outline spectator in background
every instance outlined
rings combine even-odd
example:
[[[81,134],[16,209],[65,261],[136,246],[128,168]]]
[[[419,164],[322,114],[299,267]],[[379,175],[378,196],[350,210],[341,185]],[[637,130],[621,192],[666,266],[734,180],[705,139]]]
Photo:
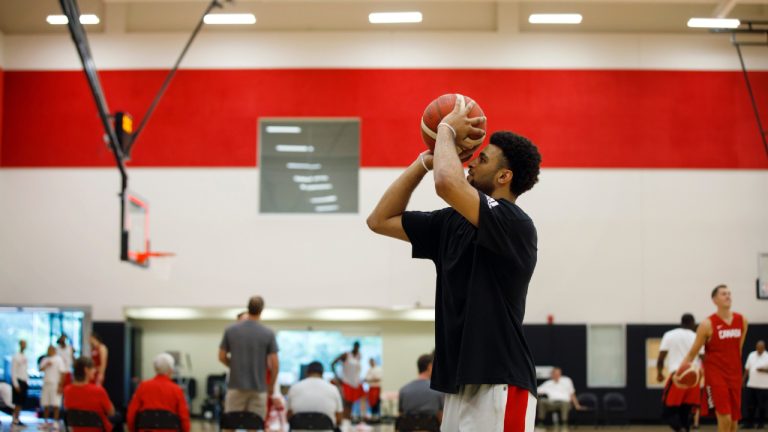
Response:
[[[54,430],[58,429],[59,413],[59,409],[61,404],[63,387],[62,375],[66,371],[63,359],[57,353],[55,347],[52,345],[48,347],[47,356],[42,359],[39,366],[40,370],[44,372],[43,386],[41,394],[40,403],[44,410],[44,425],[47,426],[51,408],[53,409],[53,426]]]
[[[746,401],[747,414],[745,424],[745,428],[749,428],[753,426],[759,429],[763,429],[765,425],[766,413],[768,409],[768,353],[766,353],[765,344],[764,340],[759,340],[756,345],[756,350],[750,353],[747,358],[745,365],[746,395]]]
[[[675,432],[686,431],[690,428],[691,413],[699,410],[701,391],[698,385],[686,390],[674,385],[672,378],[695,341],[696,337],[696,325],[694,316],[690,313],[682,314],[680,327],[664,332],[659,349],[659,356],[657,360],[657,382],[666,382],[662,398],[663,408],[662,417]],[[663,371],[665,359],[667,363],[668,377],[664,377]]]
[[[571,403],[576,410],[582,409],[575,394],[575,389],[571,379],[562,375],[562,371],[559,367],[555,367],[552,371],[550,379],[544,382],[538,389],[539,398],[538,403],[538,418],[542,422],[550,412],[558,412],[560,424],[567,427]],[[545,399],[540,397],[546,395]]]
[[[418,414],[418,413],[435,415],[441,423],[444,404],[444,395],[430,388],[430,382],[432,373],[433,355],[429,354],[424,354],[419,357],[417,361],[417,367],[419,374],[417,378],[404,386],[399,391],[399,412],[402,414]]]
[[[236,317],[236,321],[240,321],[247,320],[248,318],[248,311],[246,310],[247,311],[242,311],[238,313]]]
[[[153,364],[156,374],[154,378],[143,382],[139,385],[128,407],[127,420],[129,431],[135,432],[136,417],[139,412],[146,410],[163,410],[172,412],[180,418],[181,432],[190,432],[190,418],[188,406],[185,397],[181,388],[171,380],[174,370],[174,359],[169,353],[161,353],[155,357]]]
[[[264,306],[264,300],[259,295],[249,298],[248,307],[248,318],[230,325],[224,333],[219,349],[219,361],[229,368],[228,389],[225,399],[225,412],[240,411],[252,411],[265,420],[267,413],[267,403],[268,395],[273,395],[279,370],[278,355],[278,349],[274,332],[259,322]]]
[[[74,359],[74,351],[72,346],[67,344],[67,336],[63,333],[57,340],[57,345],[56,350],[58,355],[61,357],[65,367],[65,371],[62,375],[62,388],[72,382],[72,373],[71,375]]]
[[[94,384],[95,376],[98,372],[94,365],[93,361],[87,357],[80,357],[74,363],[74,382],[64,390],[64,406],[66,410],[78,410],[93,411],[98,413],[102,421],[104,432],[111,432],[113,427],[109,417],[115,415],[114,407],[109,398],[105,390],[102,386]],[[72,432],[85,432],[77,429],[88,429],[86,428],[73,428]]]
[[[382,367],[377,365],[375,359],[371,358],[369,361],[369,369],[365,377],[365,381],[369,386],[367,397],[372,419],[378,420],[380,413],[380,408],[381,402],[380,398],[381,394],[381,383],[383,376],[383,372]]]
[[[23,406],[26,402],[28,390],[28,359],[24,353],[27,345],[26,340],[22,339],[19,342],[19,352],[14,355],[12,359],[11,379],[11,383],[13,387],[13,391],[12,402],[14,406],[13,417],[13,425],[18,426],[24,426],[19,417]]]
[[[331,363],[331,369],[334,374],[341,382],[342,396],[344,407],[343,417],[346,419],[351,419],[352,410],[355,403],[363,397],[364,393],[361,380],[361,363],[360,342],[354,341],[352,350],[341,354]],[[342,366],[342,375],[339,377],[336,371],[336,366],[339,362]]]
[[[108,356],[108,350],[101,337],[101,336],[94,332],[92,332],[90,336],[91,354],[91,358],[97,373],[93,377],[93,383],[99,385],[103,385],[107,368]]]
[[[343,406],[340,394],[338,388],[323,379],[324,367],[319,361],[314,361],[308,365],[306,378],[295,384],[289,389],[287,400],[287,416],[290,421],[292,415],[305,412],[319,412],[325,414],[334,421],[337,428],[340,424],[342,419]]]

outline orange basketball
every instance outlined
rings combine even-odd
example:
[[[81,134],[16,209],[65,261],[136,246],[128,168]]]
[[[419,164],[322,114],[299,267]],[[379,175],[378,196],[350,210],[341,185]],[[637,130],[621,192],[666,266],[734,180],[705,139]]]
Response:
[[[461,100],[462,107],[471,102],[472,98],[458,94],[444,94],[431,102],[426,108],[422,117],[421,126],[421,131],[422,137],[425,143],[430,150],[434,150],[435,142],[437,135],[437,127],[441,120],[453,110],[458,96]],[[482,144],[485,135],[471,135],[464,139],[464,143],[472,147],[477,147]],[[473,108],[468,114],[468,118],[485,116],[479,105],[476,102]],[[486,130],[486,121],[475,127]]]
[[[700,377],[700,370],[692,365],[690,365],[684,369],[678,369],[672,377],[674,385],[678,387],[686,389],[694,387],[698,385]]]

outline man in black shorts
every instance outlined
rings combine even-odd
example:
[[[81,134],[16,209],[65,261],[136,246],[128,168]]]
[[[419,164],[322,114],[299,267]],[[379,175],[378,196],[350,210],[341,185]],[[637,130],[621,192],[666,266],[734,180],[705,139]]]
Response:
[[[368,225],[375,233],[411,242],[413,258],[430,258],[436,265],[436,349],[430,388],[446,393],[442,431],[521,432],[533,430],[536,409],[534,363],[522,331],[528,285],[536,263],[537,251],[537,234],[532,221],[515,202],[518,196],[531,188],[538,180],[541,157],[536,147],[528,139],[510,132],[495,132],[488,146],[469,165],[469,175],[464,179],[462,161],[470,158],[476,149],[464,147],[464,137],[481,132],[476,127],[485,119],[467,117],[474,103],[463,106],[458,96],[454,111],[444,118],[438,128],[435,152],[423,152],[387,190],[367,220]],[[405,211],[411,195],[433,164],[436,193],[451,207],[427,213]]]

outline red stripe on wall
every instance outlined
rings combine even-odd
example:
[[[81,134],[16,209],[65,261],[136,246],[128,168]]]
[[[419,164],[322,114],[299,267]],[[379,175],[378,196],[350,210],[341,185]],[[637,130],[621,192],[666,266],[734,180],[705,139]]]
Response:
[[[434,97],[451,91],[468,94],[479,102],[488,117],[490,130],[507,129],[523,133],[539,145],[546,167],[667,168],[695,168],[768,169],[742,76],[739,72],[558,70],[180,70],[136,145],[130,166],[207,167],[255,167],[257,159],[257,122],[260,117],[359,117],[361,121],[361,162],[364,167],[407,166],[423,148],[419,130],[420,114]],[[4,120],[0,165],[7,167],[109,167],[114,163],[102,140],[102,130],[82,71],[54,72],[6,71],[2,113]],[[165,76],[165,71],[108,71],[100,73],[111,110],[127,110],[140,120]],[[751,74],[764,117],[768,120],[768,71]]]

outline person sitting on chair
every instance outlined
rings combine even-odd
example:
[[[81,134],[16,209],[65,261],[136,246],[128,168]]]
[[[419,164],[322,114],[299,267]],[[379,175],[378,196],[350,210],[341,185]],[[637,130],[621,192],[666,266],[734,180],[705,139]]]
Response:
[[[430,382],[432,373],[433,355],[429,354],[424,354],[419,357],[417,361],[417,366],[419,374],[417,378],[404,386],[399,391],[399,411],[401,415],[406,414],[431,414],[436,416],[438,421],[442,422],[442,418],[444,403],[444,395],[430,388]]]
[[[161,353],[155,357],[153,363],[156,374],[154,378],[143,382],[139,385],[128,407],[127,416],[127,423],[130,431],[135,431],[136,419],[138,413],[145,410],[164,410],[176,414],[180,420],[181,432],[190,432],[190,418],[188,406],[182,390],[171,378],[174,371],[174,359],[169,353]]]
[[[569,377],[562,375],[562,371],[559,367],[555,367],[552,371],[550,379],[544,382],[538,389],[539,396],[546,395],[546,398],[540,398],[538,402],[538,418],[542,422],[550,412],[558,412],[560,424],[567,427],[569,412],[571,408],[571,402],[576,410],[583,410],[575,394],[575,390],[572,381]]]
[[[288,421],[295,414],[307,412],[317,412],[325,414],[334,421],[337,428],[340,424],[342,419],[343,406],[340,393],[337,387],[328,382],[323,379],[324,367],[319,361],[313,361],[307,366],[307,377],[295,384],[291,387],[288,393],[286,406]]]
[[[74,382],[64,389],[64,406],[67,411],[78,410],[96,412],[101,419],[103,428],[105,432],[111,432],[113,426],[108,417],[115,415],[115,409],[109,398],[105,389],[101,386],[93,383],[97,371],[92,360],[88,357],[79,357],[74,364]],[[73,432],[78,432],[78,429],[91,429],[89,428],[72,428]]]

